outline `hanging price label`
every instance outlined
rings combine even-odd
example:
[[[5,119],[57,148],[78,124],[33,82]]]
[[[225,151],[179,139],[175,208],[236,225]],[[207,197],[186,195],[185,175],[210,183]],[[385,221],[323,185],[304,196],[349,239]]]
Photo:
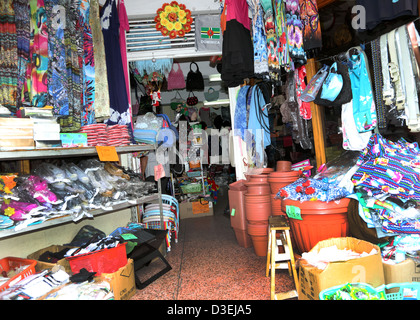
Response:
[[[100,161],[119,161],[118,152],[117,154],[116,150],[114,146],[96,146],[96,150]]]
[[[303,220],[301,216],[301,211],[299,207],[293,206],[286,206],[286,215],[290,218],[299,220]]]

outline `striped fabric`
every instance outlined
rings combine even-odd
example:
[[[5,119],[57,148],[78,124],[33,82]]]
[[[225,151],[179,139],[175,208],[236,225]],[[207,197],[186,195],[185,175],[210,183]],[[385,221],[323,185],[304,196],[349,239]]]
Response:
[[[409,143],[402,138],[396,142],[393,142],[384,138],[379,134],[373,134],[367,146],[363,151],[360,156],[357,163],[360,167],[353,176],[352,180],[355,187],[365,189],[370,196],[384,194],[396,198],[408,200],[420,200],[420,183],[419,179],[420,165],[420,151],[417,143]]]

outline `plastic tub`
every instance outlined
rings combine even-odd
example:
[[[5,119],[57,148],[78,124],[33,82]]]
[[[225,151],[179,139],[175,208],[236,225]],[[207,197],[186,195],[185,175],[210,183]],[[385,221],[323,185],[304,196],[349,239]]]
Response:
[[[351,199],[345,198],[338,201],[327,202],[315,201],[307,201],[303,202],[286,199],[283,199],[281,205],[283,212],[287,214],[286,207],[291,206],[299,207],[302,220],[290,218],[289,220],[292,236],[297,247],[297,252],[301,254],[304,252],[308,252],[320,241],[332,238],[346,237],[349,236],[349,225],[347,215],[348,206]]]
[[[71,270],[74,274],[78,273],[83,268],[90,272],[96,272],[96,276],[97,276],[103,273],[112,273],[116,271],[120,268],[125,266],[127,262],[126,243],[121,243],[116,246],[117,247],[105,249],[89,253],[78,255],[71,257],[66,257],[69,261]]]
[[[375,289],[385,296],[386,300],[420,300],[420,282],[406,282],[404,283],[393,283],[380,286]]]
[[[352,283],[350,284],[352,287],[364,289],[370,294],[379,297],[377,298],[381,297],[381,295],[377,289],[376,289],[372,286],[366,283]],[[341,284],[343,285],[339,285],[322,290],[319,294],[320,301],[321,300],[325,300],[328,296],[333,294],[345,286],[345,284]]]
[[[24,259],[13,257],[7,257],[0,260],[0,272],[4,271],[8,273],[11,269],[20,268],[26,266],[22,271],[12,277],[6,282],[0,286],[0,292],[5,290],[27,277],[35,273],[35,267],[38,261],[30,259]]]

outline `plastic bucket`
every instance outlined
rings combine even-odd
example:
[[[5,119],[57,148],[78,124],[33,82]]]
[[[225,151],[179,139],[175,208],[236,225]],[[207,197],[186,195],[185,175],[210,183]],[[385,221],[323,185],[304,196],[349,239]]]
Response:
[[[270,185],[266,182],[260,182],[248,181],[250,182],[245,182],[245,184],[247,187],[247,194],[264,195],[269,194],[271,189],[270,190]]]
[[[302,220],[290,218],[289,220],[292,236],[298,253],[308,252],[319,242],[331,238],[345,237],[349,236],[349,225],[347,215],[348,206],[351,199],[345,198],[338,201],[327,202],[315,201],[307,201],[303,202],[286,199],[283,199],[281,205],[283,213],[286,213],[286,206],[292,206],[299,207]]]
[[[268,219],[271,214],[271,205],[270,194],[262,196],[256,196],[245,194],[245,203],[246,221],[253,223],[268,223]]]

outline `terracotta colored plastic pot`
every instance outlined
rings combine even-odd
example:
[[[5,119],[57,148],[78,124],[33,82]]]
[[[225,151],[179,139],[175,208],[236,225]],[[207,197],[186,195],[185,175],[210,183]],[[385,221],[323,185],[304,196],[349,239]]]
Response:
[[[268,243],[268,236],[251,236],[252,241],[254,249],[255,254],[262,257],[267,255]]]
[[[286,172],[291,171],[291,169],[292,163],[289,161],[277,161],[276,166],[276,171],[279,172]]]
[[[282,172],[273,172],[269,174],[269,178],[283,178],[281,179],[296,178],[296,179],[300,176],[300,172],[298,171],[296,171],[292,170],[294,171]]]
[[[267,174],[263,175],[262,174],[260,175],[248,175],[247,177],[247,181],[249,182],[253,182],[268,183],[268,176]]]
[[[284,215],[286,214],[282,211],[281,206],[282,199],[281,198],[277,199],[275,198],[276,194],[271,194],[271,198],[272,214],[273,216],[280,215]]]
[[[268,181],[270,185],[271,193],[275,193],[279,192],[280,189],[296,181],[299,177],[299,172],[295,171],[292,171],[288,172],[279,172],[271,173],[268,178]]]
[[[245,197],[245,204],[246,220],[249,222],[259,224],[266,223],[268,222],[268,218],[271,214],[271,204],[270,195],[262,196],[251,196],[247,194]]]
[[[248,230],[245,230],[234,228],[235,235],[239,246],[241,247],[248,248],[252,246],[252,240],[250,236],[247,231]]]
[[[254,182],[245,182],[245,184],[247,187],[247,194],[260,195],[265,195],[270,193],[270,186],[268,183]]]
[[[247,223],[247,231],[250,236],[268,236],[268,219],[265,224],[259,224]]]
[[[332,238],[349,236],[349,225],[347,215],[348,207],[350,200],[348,197],[336,202],[307,201],[303,202],[283,199],[281,204],[282,211],[286,213],[286,206],[292,206],[299,207],[302,220],[290,218],[289,221],[293,239],[297,247],[297,252],[301,254],[304,252],[308,252],[320,241]]]

